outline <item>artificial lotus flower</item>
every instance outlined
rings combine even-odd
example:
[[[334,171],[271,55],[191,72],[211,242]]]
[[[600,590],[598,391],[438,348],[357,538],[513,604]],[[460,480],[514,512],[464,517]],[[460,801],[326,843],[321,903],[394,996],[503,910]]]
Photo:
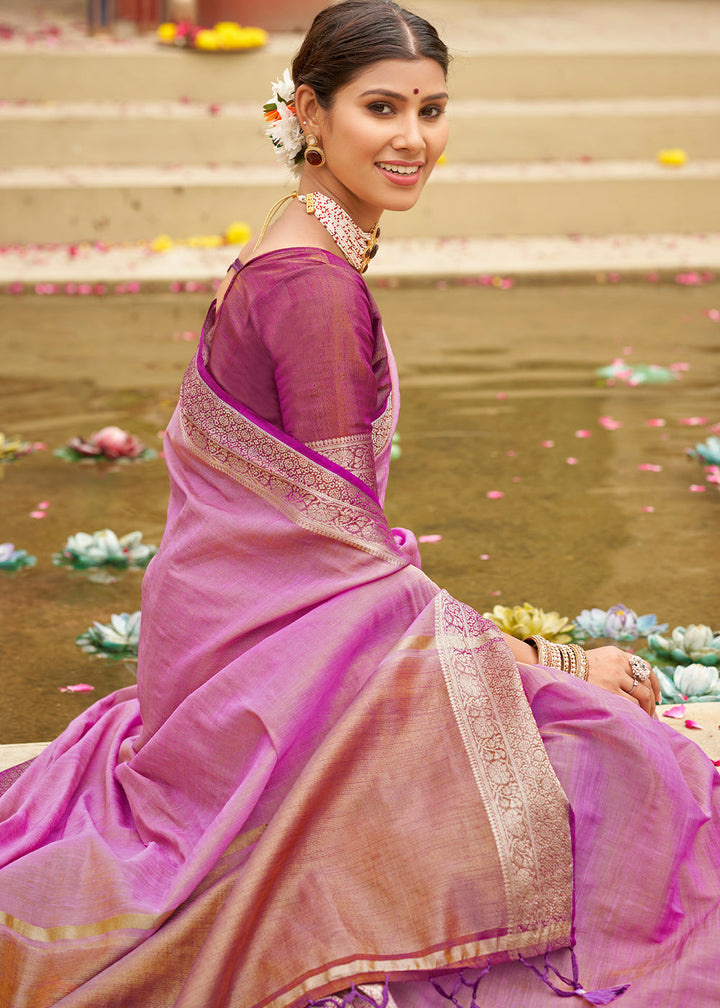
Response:
[[[567,643],[573,639],[574,624],[554,611],[546,613],[544,610],[527,603],[513,607],[495,606],[492,611],[483,613],[484,617],[492,621],[503,631],[514,637],[523,640],[536,634],[556,643]]]
[[[122,457],[137,458],[143,453],[144,447],[138,438],[116,426],[108,426],[95,433],[90,437],[99,447],[102,453],[108,458],[113,459]]]
[[[661,668],[654,667],[662,692],[663,702],[707,702],[720,701],[720,675],[717,668],[712,668],[705,665],[695,664]]]
[[[5,570],[14,571],[24,567],[29,567],[34,566],[36,562],[36,558],[30,555],[24,550],[16,550],[13,543],[8,542],[0,544],[0,569]]]
[[[137,658],[141,617],[141,611],[131,613],[112,614],[110,624],[102,624],[97,621],[83,634],[76,638],[76,642],[85,652],[115,658]]]
[[[717,466],[720,465],[720,438],[716,435],[711,435],[706,439],[704,443],[697,443],[694,449],[688,449],[688,455],[695,458],[699,458],[707,465]]]
[[[18,437],[7,437],[0,431],[0,461],[5,462],[13,461],[21,456],[29,454],[33,451],[33,445]]]
[[[648,636],[648,645],[659,657],[672,660],[677,664],[686,666],[692,663],[713,667],[720,665],[720,634],[715,634],[709,626],[702,624],[691,624],[686,627],[678,626],[672,632],[669,639],[655,633]]]
[[[59,449],[54,453],[58,456],[71,460],[81,458],[104,458],[109,460],[151,458],[155,453],[143,445],[137,437],[112,424],[92,434],[88,440],[79,436],[71,439],[65,447]]]
[[[606,610],[595,608],[583,610],[575,619],[577,638],[581,640],[588,638],[607,638],[619,641],[628,641],[667,629],[668,624],[658,624],[655,614],[637,615],[635,611],[619,603]]]
[[[669,369],[656,364],[640,364],[630,365],[621,358],[617,358],[610,365],[596,369],[596,375],[608,383],[619,381],[631,386],[636,386],[642,384],[654,384],[671,382],[678,379],[678,375]]]
[[[155,546],[142,544],[142,532],[135,531],[119,538],[111,529],[104,529],[91,534],[80,532],[70,536],[61,552],[53,556],[53,560],[56,565],[68,565],[80,570],[108,566],[119,568],[136,567],[145,567],[157,550]]]

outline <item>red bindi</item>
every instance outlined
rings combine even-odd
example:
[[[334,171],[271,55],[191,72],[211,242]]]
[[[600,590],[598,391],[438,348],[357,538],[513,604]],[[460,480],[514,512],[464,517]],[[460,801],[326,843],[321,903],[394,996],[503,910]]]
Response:
[[[419,89],[415,88],[413,92],[415,95],[419,94]]]

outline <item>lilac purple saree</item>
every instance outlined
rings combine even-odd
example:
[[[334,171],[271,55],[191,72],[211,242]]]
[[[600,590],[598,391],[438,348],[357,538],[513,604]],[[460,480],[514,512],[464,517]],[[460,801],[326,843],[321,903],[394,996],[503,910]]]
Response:
[[[412,534],[388,528],[382,508],[397,401],[396,373],[365,283],[335,257],[304,251],[268,255],[241,269],[217,317],[210,313],[202,350],[188,369],[164,448],[172,483],[166,533],[145,577],[138,686],[102,699],[69,727],[0,799],[0,1003],[15,1008],[292,1008],[313,1004],[541,1006],[557,997],[519,958],[542,970],[546,954],[569,977],[574,900],[579,980],[587,990],[631,984],[620,1005],[691,1004],[703,1008],[720,1003],[717,942],[720,900],[718,774],[696,747],[618,698],[543,668],[517,667],[496,628],[442,591],[420,571]],[[227,390],[249,377],[226,372],[242,360],[223,345],[229,331],[267,331],[257,292],[275,270],[297,333],[312,324],[294,311],[293,275],[314,283],[315,350],[301,341],[290,369],[320,406],[304,413],[268,379],[282,364],[282,344],[262,339],[245,399],[255,397],[253,412]],[[342,351],[352,333],[360,331],[359,350]],[[568,994],[574,987],[553,977],[554,986]],[[342,318],[332,310],[342,291]]]

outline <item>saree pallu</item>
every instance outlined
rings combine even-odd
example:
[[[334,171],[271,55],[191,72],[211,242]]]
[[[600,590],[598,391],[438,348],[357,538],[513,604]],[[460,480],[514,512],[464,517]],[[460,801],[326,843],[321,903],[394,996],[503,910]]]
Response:
[[[15,1008],[146,1008],[292,1008],[364,983],[380,984],[380,1005],[390,997],[388,982],[427,978],[565,948],[572,939],[572,859],[568,804],[541,738],[512,655],[495,626],[442,591],[421,572],[412,534],[389,529],[382,510],[397,399],[396,384],[372,430],[379,497],[356,475],[249,414],[214,383],[200,353],[187,372],[164,446],[172,487],[165,535],[144,579],[138,684],[96,703],[49,746],[0,801],[0,1003]]]

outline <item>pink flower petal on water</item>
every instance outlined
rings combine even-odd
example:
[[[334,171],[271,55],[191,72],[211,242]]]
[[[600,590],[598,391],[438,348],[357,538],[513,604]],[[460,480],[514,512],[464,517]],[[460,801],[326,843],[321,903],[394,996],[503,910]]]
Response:
[[[493,491],[488,491],[486,495],[488,499],[500,499],[504,497],[504,492],[497,490],[491,490]]]
[[[545,440],[541,442],[541,446],[545,448],[550,448],[554,447],[555,443],[553,440]]]
[[[684,723],[685,727],[689,729],[697,729],[702,730],[702,725],[695,721],[690,719],[686,719]]]
[[[662,466],[660,465],[649,463],[641,463],[636,467],[641,471],[658,472],[662,472]]]
[[[695,493],[702,493],[706,492],[706,486],[697,484],[691,484],[689,487],[689,491]]]
[[[418,537],[418,542],[423,543],[432,543],[439,542],[443,539],[442,535],[436,534],[431,534],[427,535],[422,535]]]
[[[650,427],[664,427],[666,424],[666,420],[663,418],[653,418],[646,421],[646,425]]]
[[[615,430],[621,428],[623,425],[621,421],[618,421],[608,416],[602,416],[598,418],[598,422],[605,430]]]
[[[95,687],[89,684],[83,683],[77,684],[59,688],[59,692],[69,692],[73,693],[80,692],[86,692],[93,691]]]
[[[680,704],[669,708],[662,713],[664,717],[679,719],[684,718],[686,713],[686,708],[684,704]]]

